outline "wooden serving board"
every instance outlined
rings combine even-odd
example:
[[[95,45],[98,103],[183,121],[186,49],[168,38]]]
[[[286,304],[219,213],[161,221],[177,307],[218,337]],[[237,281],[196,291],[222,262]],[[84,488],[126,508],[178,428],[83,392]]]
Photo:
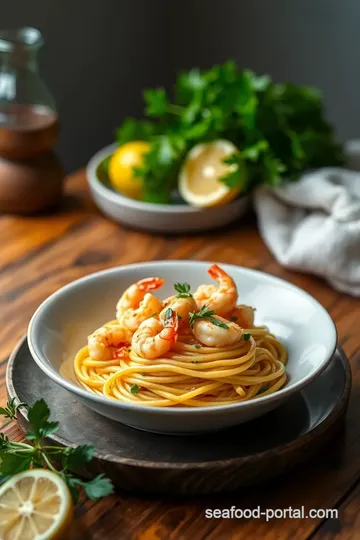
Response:
[[[79,402],[67,391],[56,384],[41,371],[31,357],[25,337],[18,345],[9,360],[7,371],[7,386],[9,397],[31,404],[42,396],[49,405],[54,418],[60,422],[61,429],[49,439],[54,443],[70,446],[87,443],[96,446],[96,455],[89,469],[82,471],[86,477],[102,472],[111,478],[117,488],[142,493],[189,495],[213,493],[232,490],[253,484],[262,483],[282,474],[316,453],[330,440],[341,426],[347,408],[351,386],[351,374],[348,362],[342,350],[338,349],[330,364],[322,374],[304,390],[292,397],[283,405],[260,419],[220,432],[198,436],[173,436],[152,434],[134,429],[102,417]],[[28,429],[25,411],[20,410],[18,416],[19,425],[24,432]]]

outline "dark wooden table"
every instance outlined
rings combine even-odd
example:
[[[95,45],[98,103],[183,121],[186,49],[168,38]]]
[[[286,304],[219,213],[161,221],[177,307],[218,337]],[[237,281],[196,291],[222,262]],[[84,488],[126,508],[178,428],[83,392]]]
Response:
[[[344,431],[317,457],[286,477],[265,485],[238,493],[197,500],[163,500],[138,498],[135,494],[119,493],[97,502],[87,502],[77,509],[78,524],[90,539],[182,540],[263,539],[272,540],[313,538],[317,539],[360,538],[360,381],[360,301],[335,291],[319,279],[286,271],[276,263],[259,236],[254,217],[249,217],[243,222],[219,232],[192,236],[154,236],[126,229],[106,219],[95,207],[89,195],[83,171],[68,178],[64,200],[55,212],[35,217],[1,216],[0,221],[0,249],[1,257],[0,280],[0,348],[1,404],[6,402],[5,373],[7,359],[12,349],[25,332],[32,313],[45,298],[60,287],[86,274],[113,266],[153,259],[179,259],[210,260],[222,263],[234,263],[261,270],[284,278],[308,291],[330,312],[336,323],[340,341],[351,362],[353,378],[353,388]],[[338,508],[339,519],[273,519],[266,523],[264,519],[205,519],[205,508],[231,508],[285,509],[289,508],[322,509]],[[16,425],[4,422],[2,429],[9,437],[22,438]]]

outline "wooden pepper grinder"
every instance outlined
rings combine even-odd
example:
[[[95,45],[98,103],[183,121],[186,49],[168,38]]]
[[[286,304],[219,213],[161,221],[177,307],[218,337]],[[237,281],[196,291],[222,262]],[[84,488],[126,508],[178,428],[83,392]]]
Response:
[[[18,30],[0,31],[0,213],[15,214],[26,214],[38,212],[54,205],[61,197],[64,179],[64,171],[53,149],[59,134],[58,118],[54,100],[38,72],[38,52],[43,43],[42,37],[39,31],[33,28],[25,28]]]

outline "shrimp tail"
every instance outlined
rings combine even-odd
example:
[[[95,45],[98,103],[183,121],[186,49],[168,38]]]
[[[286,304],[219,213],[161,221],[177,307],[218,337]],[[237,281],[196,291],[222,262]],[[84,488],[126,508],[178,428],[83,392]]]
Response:
[[[115,359],[124,359],[128,358],[129,346],[130,345],[124,345],[122,346],[118,346],[114,348],[113,357]]]
[[[177,330],[173,329],[175,328],[168,327],[166,328],[165,328],[161,331],[160,336],[162,339],[173,342],[176,341],[177,337]]]
[[[225,271],[221,269],[218,265],[214,264],[208,269],[208,271],[209,275],[215,280],[219,280],[219,279],[228,277]]]
[[[144,291],[148,292],[150,291],[159,289],[164,283],[166,281],[162,278],[156,277],[149,277],[151,278],[146,278],[139,281],[137,284],[140,291]]]
[[[167,340],[172,341],[176,341],[178,334],[178,328],[179,324],[178,317],[176,312],[172,311],[172,314],[165,320],[163,329],[160,333],[161,338]]]

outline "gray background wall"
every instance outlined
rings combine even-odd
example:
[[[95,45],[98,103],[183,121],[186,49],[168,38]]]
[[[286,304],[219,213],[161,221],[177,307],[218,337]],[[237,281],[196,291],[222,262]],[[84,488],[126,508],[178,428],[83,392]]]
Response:
[[[43,33],[46,44],[41,55],[41,70],[57,101],[62,127],[58,149],[67,171],[83,166],[95,151],[112,142],[114,130],[128,114],[138,116],[142,114],[142,92],[145,87],[170,86],[178,70],[196,66],[205,68],[231,58],[236,60],[240,67],[248,67],[259,73],[267,72],[277,80],[285,80],[318,86],[324,93],[329,116],[336,126],[341,139],[358,136],[360,132],[360,3],[356,0],[30,0],[2,0],[1,15],[1,27],[9,28],[27,25],[38,27]]]

